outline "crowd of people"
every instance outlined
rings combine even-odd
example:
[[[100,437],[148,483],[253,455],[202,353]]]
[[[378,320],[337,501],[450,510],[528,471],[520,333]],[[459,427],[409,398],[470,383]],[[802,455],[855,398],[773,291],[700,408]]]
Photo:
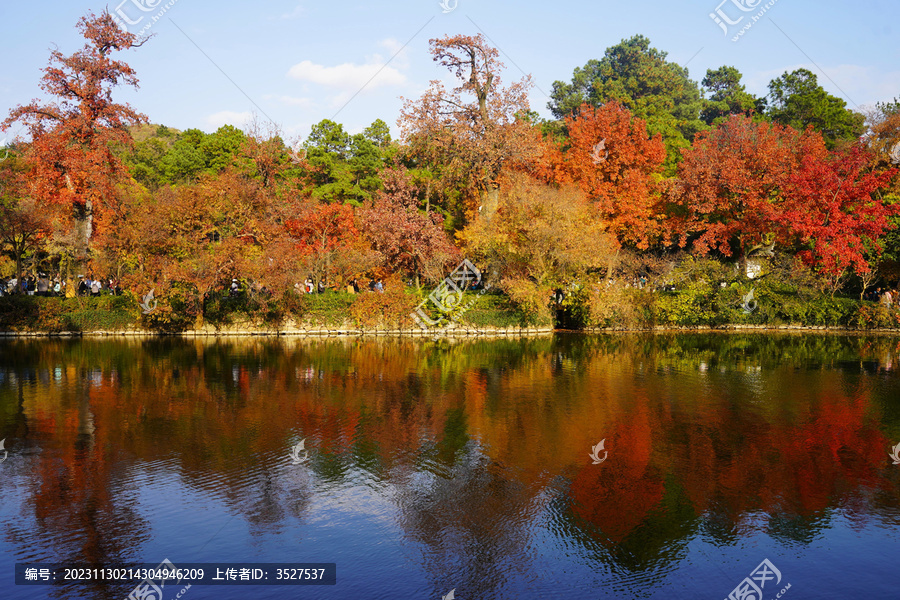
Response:
[[[345,286],[330,285],[324,280],[320,280],[317,285],[312,277],[308,277],[302,282],[295,283],[293,287],[294,292],[300,295],[319,293],[323,293],[329,290],[336,291],[344,290],[348,293],[359,294],[361,289],[373,292],[384,292],[384,285],[381,279],[373,279],[366,282],[361,282],[357,279],[350,280]],[[229,297],[234,298],[241,297],[243,293],[250,291],[257,294],[270,295],[271,291],[267,288],[246,280],[240,280],[235,278],[231,280],[230,286],[226,286]],[[411,281],[408,285],[412,285]]]
[[[16,294],[48,297],[95,296],[105,294],[122,295],[118,280],[111,278],[107,280],[97,279],[91,276],[78,275],[78,281],[70,291],[67,281],[58,273],[52,277],[44,273],[38,273],[20,277],[0,278],[0,296],[12,295]]]
[[[77,282],[73,282],[72,290],[68,289],[68,282],[58,273],[52,277],[44,273],[37,273],[20,277],[0,278],[0,296],[19,295],[26,295],[50,297],[96,296],[112,294],[121,295],[122,291],[117,279],[100,279],[93,276],[78,275]],[[308,277],[305,281],[294,285],[294,291],[300,294],[322,293],[331,288],[323,279],[316,285],[312,278]],[[236,277],[228,288],[229,296],[236,297],[247,288]],[[366,285],[354,279],[345,286],[348,293],[359,293],[361,288],[366,290]],[[370,292],[384,292],[383,281],[372,279],[367,286]],[[262,293],[268,292],[264,287],[256,290]]]
[[[891,308],[900,296],[900,294],[897,290],[883,289],[879,287],[869,291],[866,295],[866,299],[874,302],[876,301],[890,308]]]
[[[99,279],[92,276],[78,275],[77,282],[73,286],[73,291],[67,290],[67,281],[58,273],[52,277],[44,273],[35,273],[18,278],[14,276],[10,278],[0,277],[0,296],[25,295],[51,297],[55,296],[60,297],[114,295],[121,295],[122,291],[117,278]],[[870,289],[865,295],[865,299],[874,302],[878,302],[890,308],[900,301],[900,290],[892,290],[879,287]],[[346,292],[359,294],[361,289],[373,292],[384,292],[383,280],[372,279],[362,283],[356,278],[346,284]],[[305,281],[294,284],[294,291],[299,294],[322,293],[331,288],[324,280],[320,280],[317,285],[310,276]],[[233,297],[237,296],[245,289],[236,277],[231,283],[229,294]],[[633,282],[634,287],[643,288],[648,280],[642,277]],[[563,290],[554,290],[552,297],[557,303],[561,302]],[[268,291],[263,288],[262,292]]]
[[[317,287],[312,278],[308,278],[303,282],[294,284],[294,291],[299,294],[304,294],[321,293],[330,288],[324,280],[320,280]],[[365,290],[365,284],[360,284],[359,279],[354,279],[346,284],[346,292],[358,294],[361,288]],[[373,279],[368,282],[368,290],[374,292],[384,292],[384,287],[382,281]]]

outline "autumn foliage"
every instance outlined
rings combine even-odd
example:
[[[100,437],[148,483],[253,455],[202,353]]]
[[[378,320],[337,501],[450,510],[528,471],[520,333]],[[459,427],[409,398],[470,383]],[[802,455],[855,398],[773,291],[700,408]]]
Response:
[[[138,81],[134,70],[124,62],[111,59],[111,53],[126,50],[137,45],[135,36],[119,28],[106,11],[99,16],[90,15],[81,18],[77,26],[87,42],[83,49],[68,57],[57,50],[51,51],[51,65],[44,70],[41,89],[60,101],[43,105],[36,100],[14,109],[2,124],[5,129],[17,120],[25,123],[33,140],[25,154],[30,170],[28,174],[29,193],[50,208],[58,208],[62,218],[70,218],[73,212],[83,228],[80,243],[86,250],[94,227],[101,231],[109,211],[114,209],[118,195],[116,185],[129,175],[120,158],[114,151],[114,144],[129,145],[132,139],[126,127],[146,121],[146,117],[125,104],[114,103],[111,98],[112,86],[123,84],[138,88]]]
[[[616,240],[608,231],[595,206],[587,201],[579,189],[573,186],[557,188],[523,174],[513,173],[502,180],[498,209],[493,217],[478,219],[459,234],[468,251],[490,268],[490,275],[512,298],[537,316],[546,318],[548,301],[554,289],[567,287],[571,283],[586,279],[588,274],[604,267],[616,248]]]
[[[72,282],[77,271],[115,277],[130,289],[182,298],[195,315],[236,281],[255,298],[276,302],[310,278],[316,287],[346,290],[349,283],[397,276],[423,294],[424,285],[441,281],[464,256],[478,263],[493,284],[528,312],[550,319],[550,296],[591,297],[596,314],[623,314],[612,305],[630,302],[633,285],[650,275],[664,285],[679,252],[746,264],[757,253],[801,258],[834,293],[852,276],[862,295],[880,277],[888,280],[881,257],[899,255],[897,186],[898,104],[881,104],[865,139],[835,137],[829,112],[807,120],[798,111],[774,120],[758,113],[765,104],[745,91],[733,66],[709,72],[704,80],[714,98],[702,102],[686,72],[639,35],[609,50],[602,61],[576,70],[573,85],[554,85],[554,121],[544,121],[528,106],[529,76],[506,85],[500,54],[483,35],[450,35],[430,40],[430,56],[454,83],[433,82],[420,97],[405,100],[398,119],[399,142],[380,118],[356,135],[328,118],[313,126],[305,142],[288,146],[275,125],[253,122],[245,132],[229,124],[210,134],[146,124],[147,118],[112,98],[117,86],[138,87],[136,72],[113,55],[146,43],[121,30],[107,12],[78,21],[86,45],[70,56],[54,49],[40,84],[52,102],[33,102],[12,109],[1,127],[24,123],[31,139],[17,144],[14,158],[0,162],[0,181],[3,185],[0,236],[7,271],[57,271]],[[812,81],[793,74],[780,80],[805,84],[778,88],[784,102],[773,114],[820,100],[830,107],[839,105]],[[705,124],[698,119],[703,105],[716,115]],[[840,113],[838,121],[856,122],[858,116]]]
[[[889,218],[900,213],[900,205],[881,202],[876,199],[876,192],[887,185],[894,174],[893,170],[875,173],[868,170],[871,159],[867,152],[858,146],[845,151],[828,155],[820,151],[818,156],[811,153],[803,156],[797,169],[786,186],[785,195],[788,200],[779,217],[782,227],[792,233],[803,249],[798,253],[806,262],[818,266],[826,273],[836,273],[849,268],[860,274],[870,271],[867,252],[881,253],[881,248],[877,241],[891,226]]]
[[[852,267],[859,273],[867,270],[864,240],[877,240],[889,227],[888,217],[898,212],[899,207],[879,201],[875,193],[892,178],[893,171],[871,172],[867,167],[873,159],[866,150],[856,147],[841,151],[828,151],[822,136],[811,130],[802,133],[784,126],[762,122],[757,124],[745,116],[733,116],[722,125],[699,137],[692,148],[686,151],[671,195],[672,231],[679,244],[703,254],[714,251],[726,256],[746,257],[752,248],[772,243],[795,250],[809,263],[831,273]]]
[[[412,182],[405,169],[388,169],[383,172],[384,189],[377,194],[376,199],[359,211],[362,227],[374,248],[391,267],[417,278],[421,275],[427,281],[432,282],[440,280],[459,258],[459,253],[442,227],[443,218],[431,211],[420,209],[418,200],[419,190]]]
[[[619,103],[610,102],[598,108],[584,104],[576,115],[567,116],[565,120],[566,137],[559,142],[549,139],[546,143],[544,163],[537,169],[546,179],[561,185],[576,184],[596,206],[598,214],[620,241],[646,249],[658,233],[663,216],[659,211],[658,177],[667,152],[660,136],[648,137],[645,121],[634,116]]]
[[[520,117],[529,111],[527,93],[532,84],[529,76],[504,88],[500,74],[504,66],[499,59],[499,51],[489,45],[483,35],[473,36],[459,35],[430,40],[431,53],[435,61],[450,71],[457,81],[457,87],[447,90],[440,81],[432,81],[429,89],[418,100],[406,100],[398,121],[411,160],[419,164],[432,165],[442,174],[437,186],[453,185],[462,191],[463,204],[452,207],[457,213],[464,213],[466,220],[473,217],[479,205],[488,204],[488,211],[495,208],[497,180],[504,169],[536,158],[539,153],[529,123]]]

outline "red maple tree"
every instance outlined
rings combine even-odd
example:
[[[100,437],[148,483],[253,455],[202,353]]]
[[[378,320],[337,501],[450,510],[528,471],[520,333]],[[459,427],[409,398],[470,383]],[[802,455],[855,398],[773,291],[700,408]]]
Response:
[[[764,242],[771,243],[773,237],[783,244],[789,234],[783,230],[784,220],[780,219],[785,187],[803,155],[810,153],[820,155],[825,149],[821,136],[815,132],[800,133],[789,127],[764,122],[756,123],[744,116],[734,114],[719,126],[698,136],[691,148],[683,152],[684,160],[680,163],[676,182],[670,190],[670,235],[683,247],[690,244],[693,250],[701,254],[716,251],[727,257],[736,256],[743,259],[753,247]]]
[[[790,177],[784,191],[786,199],[778,219],[784,228],[791,231],[805,248],[799,253],[806,263],[815,265],[828,275],[834,275],[851,268],[858,274],[869,273],[870,267],[865,254],[870,251],[880,253],[881,249],[877,241],[892,226],[888,218],[900,212],[900,205],[885,203],[876,197],[876,191],[887,186],[897,169],[872,172],[867,170],[873,159],[869,152],[856,144],[841,152],[827,153],[822,146],[817,153],[803,154],[797,169]]]
[[[108,11],[96,16],[90,12],[79,20],[77,27],[88,43],[72,56],[64,56],[58,49],[51,52],[50,65],[44,71],[40,87],[57,101],[45,104],[37,100],[14,108],[1,125],[5,130],[18,120],[27,125],[32,141],[24,154],[29,167],[28,180],[31,195],[67,218],[74,214],[79,226],[78,252],[88,251],[96,217],[100,228],[105,213],[117,196],[116,184],[128,175],[126,168],[114,152],[115,145],[133,143],[127,126],[147,121],[146,116],[136,112],[127,104],[114,104],[111,93],[114,87],[122,84],[139,87],[134,70],[126,63],[111,59],[111,52],[125,50],[142,45],[135,36],[119,28]]]
[[[405,169],[386,169],[380,174],[385,186],[377,195],[375,200],[359,211],[362,229],[377,251],[382,254],[388,267],[413,275],[418,284],[420,275],[428,281],[435,281],[444,277],[446,268],[459,259],[459,253],[443,229],[443,218],[434,212],[420,210],[418,203],[419,192]]]
[[[370,252],[363,242],[352,207],[345,204],[317,202],[311,199],[306,199],[297,205],[294,214],[284,222],[284,230],[292,247],[283,249],[282,256],[292,254],[296,257],[293,261],[299,269],[294,274],[295,279],[301,279],[307,274],[311,275],[317,290],[320,281],[325,281],[330,285],[366,271],[375,265]]]

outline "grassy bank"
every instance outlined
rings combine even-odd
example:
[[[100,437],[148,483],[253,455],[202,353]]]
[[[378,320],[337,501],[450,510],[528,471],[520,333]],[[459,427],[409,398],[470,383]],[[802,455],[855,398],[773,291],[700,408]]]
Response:
[[[287,327],[339,327],[372,329],[417,327],[410,316],[422,298],[411,290],[398,292],[350,294],[345,292],[330,292],[298,296],[290,295],[276,301],[257,296],[241,295],[234,297],[218,295],[206,299],[202,307],[183,298],[173,297],[149,314],[143,314],[137,298],[132,295],[69,298],[26,296],[0,296],[0,331],[23,332],[73,332],[143,330],[154,332],[173,332],[190,330],[201,326],[224,330],[235,328],[269,330]],[[506,296],[499,294],[486,294],[482,296],[472,295],[475,303],[458,319],[461,326],[491,328],[551,326],[549,321],[540,322],[519,310]]]
[[[204,327],[223,331],[236,328],[266,330],[296,327],[337,327],[371,329],[410,329],[416,327],[410,315],[422,298],[410,289],[397,292],[351,294],[340,292],[285,297],[278,301],[249,296],[208,298],[200,307],[176,298],[146,316],[133,295],[74,298],[48,298],[32,296],[0,296],[0,331],[27,332],[75,332],[140,330],[152,332],[178,332]],[[624,327],[635,329],[662,327],[745,325],[779,326],[784,325],[847,327],[862,330],[900,328],[900,312],[878,303],[800,291],[774,283],[754,285],[754,310],[748,312],[741,306],[751,287],[743,284],[717,285],[702,283],[681,286],[672,291],[654,291],[632,288],[603,290],[603,294],[582,292],[571,295],[565,302],[566,326],[589,328]],[[527,314],[502,293],[470,294],[473,303],[458,319],[459,326],[469,328],[553,327],[553,318],[540,318]]]

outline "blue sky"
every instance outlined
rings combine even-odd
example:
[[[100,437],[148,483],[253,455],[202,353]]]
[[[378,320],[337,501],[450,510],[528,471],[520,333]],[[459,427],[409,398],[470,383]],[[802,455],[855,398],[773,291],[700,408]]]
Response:
[[[401,97],[417,98],[433,79],[450,80],[428,54],[428,40],[448,34],[485,34],[499,50],[507,68],[502,78],[508,83],[530,73],[535,85],[530,95],[532,108],[548,118],[547,96],[554,80],[569,81],[574,68],[602,55],[607,47],[640,33],[672,60],[687,67],[698,83],[709,69],[729,64],[740,69],[749,92],[764,96],[770,79],[800,67],[811,69],[828,91],[844,99],[852,109],[900,97],[900,4],[895,0],[858,2],[774,0],[702,0],[626,2],[564,2],[445,0],[447,13],[437,0],[400,0],[392,3],[295,0],[246,1],[242,0],[114,0],[107,5],[136,23],[131,31],[146,26],[154,15],[164,12],[148,31],[156,35],[143,47],[118,55],[137,70],[141,89],[120,88],[113,96],[149,116],[150,121],[181,129],[196,127],[210,132],[226,122],[242,127],[253,112],[263,121],[273,120],[290,144],[308,135],[310,126],[326,118],[341,122],[348,131],[358,132],[379,117],[388,123],[396,137]],[[0,6],[2,69],[0,73],[0,114],[41,95],[38,83],[54,45],[67,55],[84,45],[73,25],[89,10],[102,11],[105,3],[73,1],[3,2]],[[738,23],[723,31],[710,14]],[[735,42],[732,38],[763,10],[762,16]],[[0,138],[14,136],[15,130],[0,134]]]

